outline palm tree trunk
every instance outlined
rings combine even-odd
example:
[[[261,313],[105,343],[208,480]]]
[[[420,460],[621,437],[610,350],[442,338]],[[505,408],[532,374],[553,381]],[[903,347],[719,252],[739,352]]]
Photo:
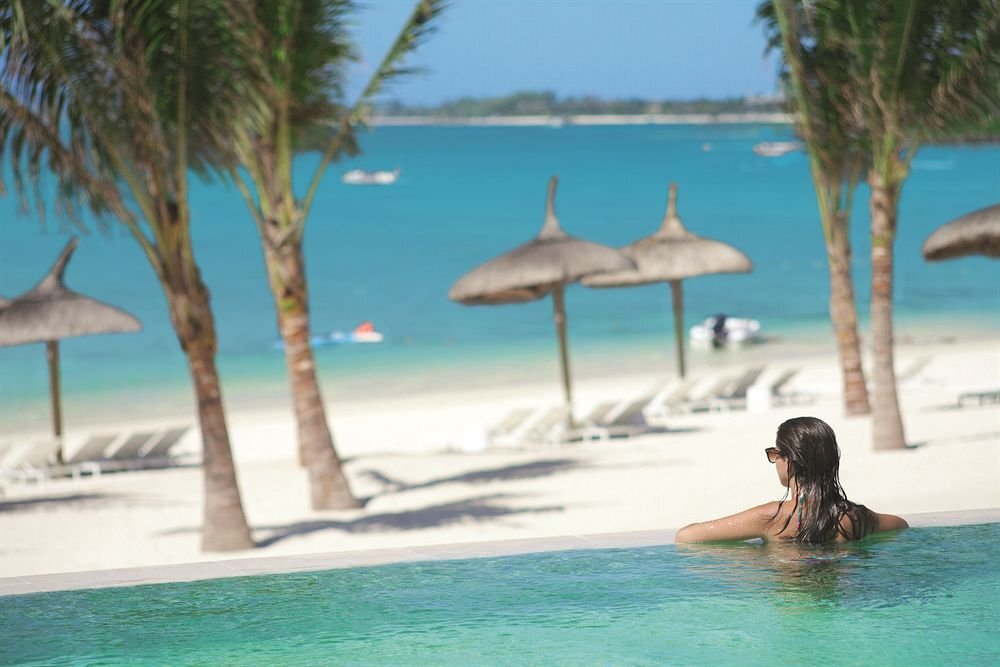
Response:
[[[870,203],[872,254],[871,331],[873,344],[874,360],[873,449],[880,450],[905,448],[905,440],[896,387],[893,352],[893,247],[895,235],[899,184],[889,183],[879,174],[873,172],[869,177],[871,192]]]
[[[196,276],[193,280],[171,280],[165,291],[175,329],[182,348],[186,354],[197,401],[197,409],[203,444],[204,499],[202,537],[202,550],[207,551],[224,551],[248,549],[254,547],[242,505],[223,406],[217,369],[215,364],[216,338],[213,315],[210,309],[207,289]]]
[[[362,506],[353,495],[342,468],[327,421],[310,341],[311,333],[304,259],[301,243],[294,239],[288,239],[277,247],[265,240],[265,257],[276,308],[279,329],[283,340],[299,442],[299,462],[308,469],[312,509],[348,509]]]
[[[834,230],[827,244],[827,253],[830,276],[830,315],[838,348],[844,392],[844,407],[846,415],[861,415],[870,413],[870,409],[861,358],[856,306],[851,271],[851,251],[846,231],[840,226],[831,226]]]

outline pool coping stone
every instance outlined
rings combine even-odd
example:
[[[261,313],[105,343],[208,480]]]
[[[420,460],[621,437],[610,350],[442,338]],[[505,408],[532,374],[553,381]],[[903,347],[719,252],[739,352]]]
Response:
[[[253,557],[175,564],[11,577],[0,577],[0,597],[11,595],[192,581],[208,579],[312,571],[383,565],[395,563],[509,556],[545,552],[592,549],[633,548],[673,544],[676,529],[663,529],[581,535],[567,535],[479,542],[457,543],[294,555]],[[927,527],[976,524],[1000,522],[1000,508],[914,514],[903,515],[912,527]]]

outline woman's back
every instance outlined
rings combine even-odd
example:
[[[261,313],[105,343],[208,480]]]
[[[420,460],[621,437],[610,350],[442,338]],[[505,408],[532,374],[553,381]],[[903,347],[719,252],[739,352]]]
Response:
[[[846,542],[862,539],[876,532],[906,528],[905,521],[893,515],[884,515],[872,512],[865,507],[856,505],[840,515],[838,524],[833,524],[827,537],[821,542]],[[808,519],[808,506],[800,513],[794,502],[789,501],[768,503],[772,518],[766,525],[762,537],[766,540],[794,541]]]
[[[846,542],[864,538],[874,533],[908,528],[907,522],[900,517],[889,514],[880,514],[859,506],[839,516],[839,527],[835,524],[823,540],[800,540],[803,525],[808,521],[805,508],[801,520],[794,502],[786,500],[766,503],[733,515],[710,521],[688,525],[677,532],[675,538],[676,542],[692,542],[738,540],[761,538],[767,541],[805,541],[811,543]],[[858,513],[859,508],[870,513],[870,519],[865,520],[864,516]]]
[[[787,489],[784,500],[764,504],[717,520],[690,525],[678,531],[675,540],[680,541],[708,541],[758,538],[816,544],[857,540],[876,532],[906,528],[908,524],[898,516],[876,513],[847,499],[839,480],[840,451],[833,430],[822,420],[812,417],[801,417],[788,420],[779,426],[774,446],[764,448],[768,462],[774,465],[780,484]]]

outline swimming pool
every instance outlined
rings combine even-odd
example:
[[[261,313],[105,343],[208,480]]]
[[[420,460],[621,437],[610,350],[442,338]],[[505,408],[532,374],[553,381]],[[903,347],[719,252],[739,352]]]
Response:
[[[333,664],[463,665],[476,664],[812,664],[997,664],[1000,658],[1000,523],[980,525],[913,529],[837,548],[802,549],[788,546],[751,544],[678,546],[555,552],[510,557],[410,563],[361,568],[0,597],[0,664],[68,665]]]

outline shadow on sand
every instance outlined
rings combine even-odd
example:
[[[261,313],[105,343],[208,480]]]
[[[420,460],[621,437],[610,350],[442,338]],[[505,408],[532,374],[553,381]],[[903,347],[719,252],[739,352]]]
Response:
[[[374,514],[347,521],[325,520],[299,522],[283,526],[261,526],[258,530],[269,531],[270,535],[258,541],[259,547],[265,547],[287,538],[327,530],[338,530],[352,534],[373,532],[418,530],[470,522],[488,521],[521,514],[532,514],[564,511],[562,506],[548,506],[521,508],[510,507],[498,502],[515,497],[507,494],[494,494],[407,511]]]
[[[516,515],[563,511],[564,507],[555,505],[536,507],[510,507],[501,502],[516,497],[508,494],[495,494],[405,511],[373,514],[349,520],[326,520],[302,521],[284,525],[256,526],[254,532],[265,535],[257,541],[258,547],[266,547],[291,537],[332,530],[355,534],[376,532],[417,530],[470,522],[488,521]],[[159,535],[171,535],[200,531],[197,527],[176,529],[160,532]]]
[[[588,466],[578,460],[567,458],[532,461],[534,462],[473,471],[412,484],[390,477],[374,469],[365,470],[360,473],[384,485],[387,492],[396,492],[423,489],[451,483],[480,484],[502,481],[533,479]]]
[[[994,442],[1000,439],[1000,431],[989,431],[971,434],[966,434],[936,438],[917,442],[907,443],[906,449],[916,449],[929,446],[933,446],[952,445],[964,443],[985,441]]]
[[[63,506],[75,508],[86,507],[106,506],[123,502],[130,503],[134,501],[134,497],[115,494],[95,493],[71,494],[70,495],[37,497],[20,500],[10,500],[0,501],[0,513],[42,511],[55,506]]]

